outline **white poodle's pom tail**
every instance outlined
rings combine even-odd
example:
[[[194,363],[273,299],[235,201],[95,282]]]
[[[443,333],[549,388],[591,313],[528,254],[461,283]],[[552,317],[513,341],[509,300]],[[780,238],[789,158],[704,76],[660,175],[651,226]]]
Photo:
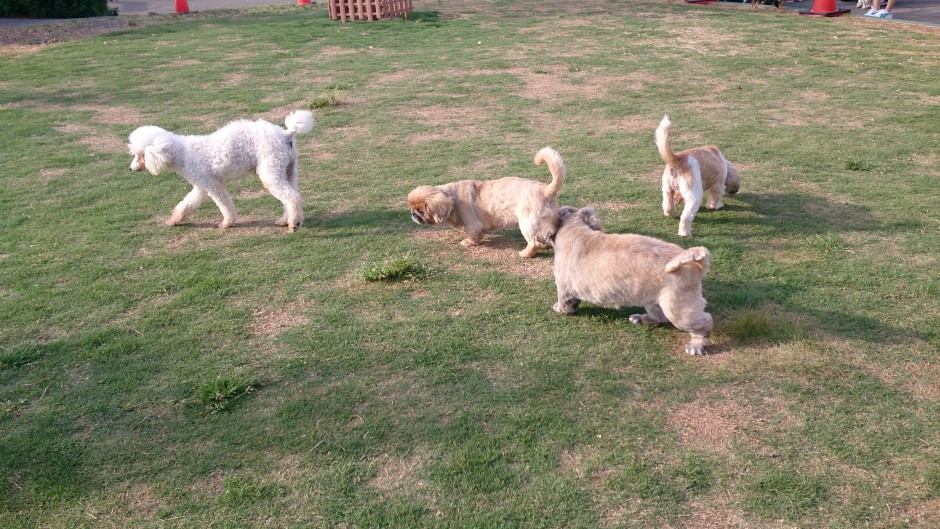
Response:
[[[546,193],[551,196],[556,196],[560,191],[566,178],[566,168],[563,160],[560,154],[555,150],[550,147],[545,147],[538,151],[534,158],[534,164],[541,165],[544,161],[548,166],[553,179],[546,187]]]
[[[314,125],[314,117],[311,111],[303,110],[297,110],[292,112],[286,117],[285,122],[286,129],[289,134],[304,134],[310,132]]]
[[[694,266],[700,269],[703,275],[708,272],[710,264],[710,253],[706,247],[693,247],[686,250],[668,262],[665,267],[665,272],[669,273],[674,272],[684,266]]]

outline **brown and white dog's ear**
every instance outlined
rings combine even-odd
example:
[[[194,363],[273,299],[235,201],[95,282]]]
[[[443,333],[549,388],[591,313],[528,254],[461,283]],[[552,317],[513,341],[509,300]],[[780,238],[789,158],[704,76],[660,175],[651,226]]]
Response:
[[[585,207],[578,211],[582,221],[593,230],[600,231],[602,227],[602,224],[593,207]]]

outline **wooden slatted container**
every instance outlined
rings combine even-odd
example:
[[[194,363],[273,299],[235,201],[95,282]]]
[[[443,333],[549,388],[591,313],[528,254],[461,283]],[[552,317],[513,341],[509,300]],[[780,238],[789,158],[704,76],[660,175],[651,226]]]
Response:
[[[348,20],[375,20],[400,16],[407,20],[409,13],[413,10],[412,0],[329,0],[329,9],[331,20],[341,19],[344,24]]]

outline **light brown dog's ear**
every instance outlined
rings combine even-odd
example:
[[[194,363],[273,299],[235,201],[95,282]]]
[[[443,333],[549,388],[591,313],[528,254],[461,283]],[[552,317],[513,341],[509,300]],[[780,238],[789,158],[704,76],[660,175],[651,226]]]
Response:
[[[578,211],[576,208],[568,206],[563,206],[557,209],[558,222],[558,226],[562,225],[574,214]]]
[[[593,230],[600,231],[602,227],[601,221],[592,207],[585,207],[579,211],[582,221]]]

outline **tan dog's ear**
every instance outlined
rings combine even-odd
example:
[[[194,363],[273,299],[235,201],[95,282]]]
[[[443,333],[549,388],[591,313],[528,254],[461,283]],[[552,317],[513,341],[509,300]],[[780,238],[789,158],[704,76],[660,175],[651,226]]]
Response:
[[[600,231],[602,227],[601,221],[592,207],[585,207],[579,211],[580,216],[582,221],[593,230]]]
[[[427,214],[433,219],[435,223],[440,223],[445,222],[452,212],[454,207],[454,201],[447,195],[436,188],[432,188],[432,190],[425,198],[425,206]]]

